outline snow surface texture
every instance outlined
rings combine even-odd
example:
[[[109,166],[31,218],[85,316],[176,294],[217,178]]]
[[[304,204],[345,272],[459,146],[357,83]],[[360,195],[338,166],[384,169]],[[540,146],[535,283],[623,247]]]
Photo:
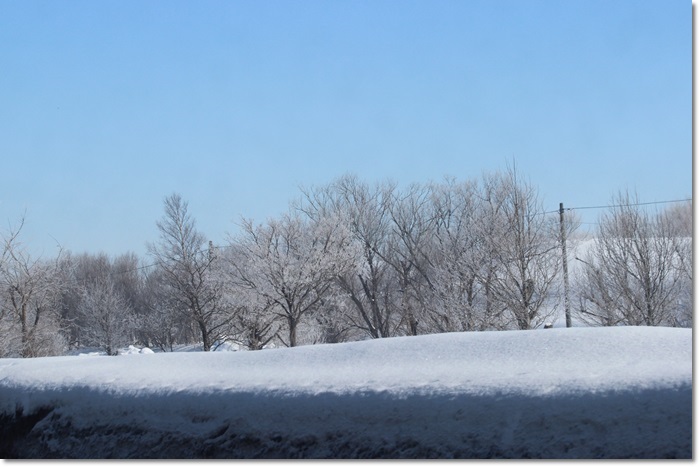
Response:
[[[691,329],[617,327],[445,334],[249,352],[141,353],[135,348],[117,357],[80,356],[0,360],[0,426],[5,426],[0,445],[2,457],[137,458],[265,457],[376,458],[647,458],[692,456],[692,333]]]

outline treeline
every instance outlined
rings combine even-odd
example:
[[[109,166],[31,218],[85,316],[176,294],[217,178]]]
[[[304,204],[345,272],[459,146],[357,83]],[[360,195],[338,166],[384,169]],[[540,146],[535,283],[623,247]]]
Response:
[[[477,180],[417,184],[401,189],[389,182],[369,184],[347,175],[325,186],[303,189],[286,214],[261,224],[243,219],[238,233],[229,237],[226,245],[213,245],[198,229],[185,201],[177,193],[165,198],[163,217],[156,223],[161,235],[148,247],[148,257],[61,253],[52,259],[33,259],[20,242],[21,225],[4,236],[0,267],[0,357],[59,355],[74,349],[96,347],[113,354],[131,343],[171,351],[176,345],[200,343],[208,351],[229,340],[249,349],[457,331],[532,329],[563,314],[562,236],[567,239],[571,294],[570,307],[575,323],[594,325],[692,326],[692,203],[687,202],[651,212],[630,193],[618,193],[600,218],[594,239],[584,251],[576,253],[578,221],[568,210],[561,225],[559,212],[544,212],[537,189],[513,170],[485,175]]]

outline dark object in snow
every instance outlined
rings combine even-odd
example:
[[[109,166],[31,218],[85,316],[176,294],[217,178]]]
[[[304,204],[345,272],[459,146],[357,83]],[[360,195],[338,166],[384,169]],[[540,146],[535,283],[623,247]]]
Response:
[[[49,414],[51,413],[52,409],[47,407],[41,407],[34,412],[29,414],[25,414],[22,408],[18,407],[13,415],[9,414],[0,414],[0,458],[6,459],[13,458],[21,458],[23,454],[20,447],[23,441],[35,426]]]

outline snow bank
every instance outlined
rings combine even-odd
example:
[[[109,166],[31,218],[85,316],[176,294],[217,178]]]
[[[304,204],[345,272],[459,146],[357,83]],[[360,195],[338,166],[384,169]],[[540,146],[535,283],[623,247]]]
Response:
[[[127,354],[116,357],[62,357],[0,360],[0,411],[9,425],[23,423],[29,426],[0,446],[6,456],[39,457],[327,457],[444,457],[569,458],[692,457],[692,331],[687,329],[626,327],[445,334],[250,352]]]

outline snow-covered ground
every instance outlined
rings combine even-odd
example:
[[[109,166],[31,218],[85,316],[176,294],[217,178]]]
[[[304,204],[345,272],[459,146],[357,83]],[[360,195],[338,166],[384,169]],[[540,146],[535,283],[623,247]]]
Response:
[[[453,457],[464,458],[644,458],[692,456],[692,330],[686,329],[617,327],[445,334],[250,352],[219,352],[143,353],[133,348],[118,357],[80,356],[0,360],[0,453],[5,457],[137,458],[264,457],[280,458],[301,457],[348,458],[366,457],[411,458]]]

